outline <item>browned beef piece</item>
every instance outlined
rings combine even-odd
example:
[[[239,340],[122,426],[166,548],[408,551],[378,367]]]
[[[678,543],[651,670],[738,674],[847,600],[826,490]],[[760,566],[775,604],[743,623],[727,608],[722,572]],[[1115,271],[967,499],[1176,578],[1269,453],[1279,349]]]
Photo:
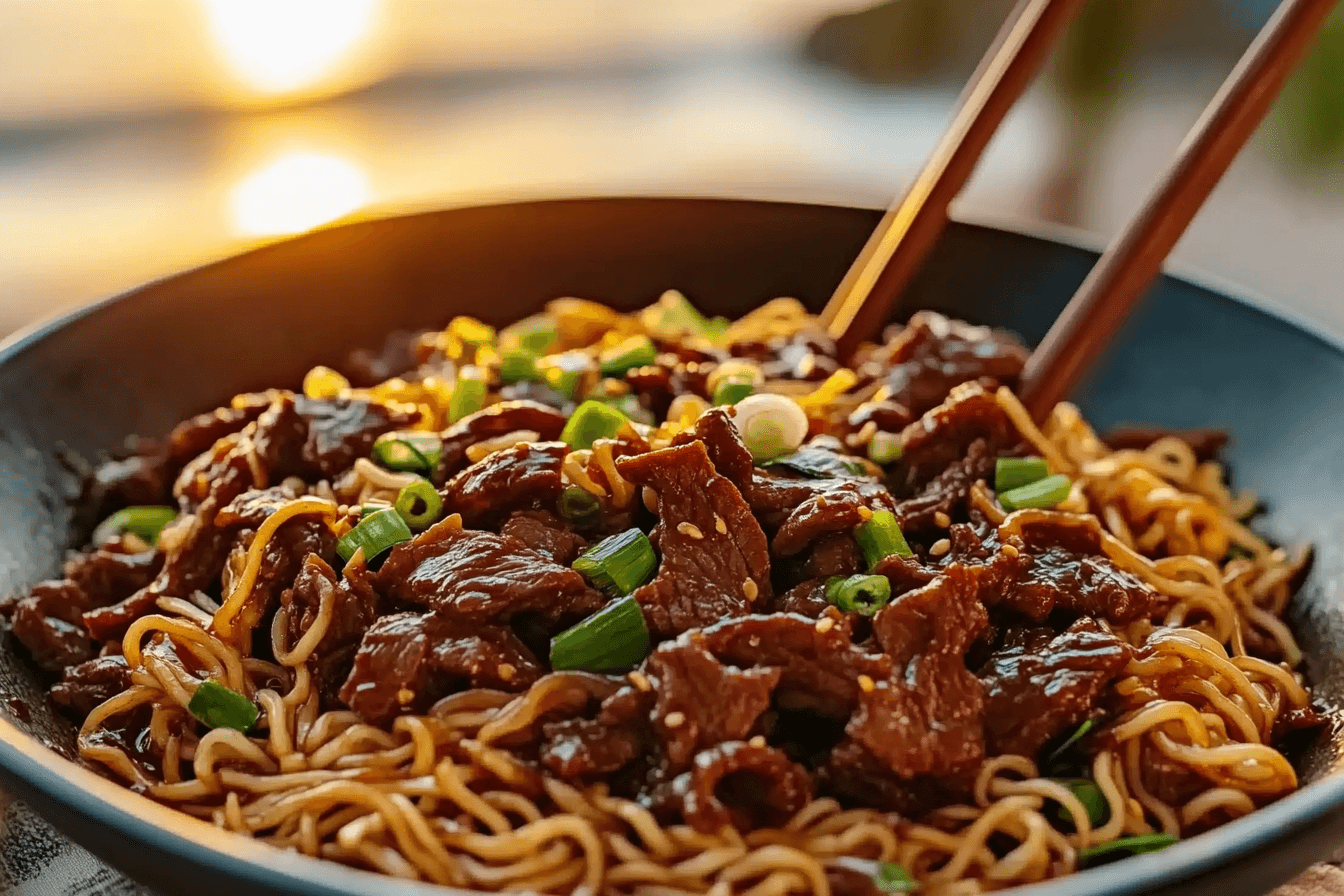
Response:
[[[728,617],[742,615],[767,604],[771,596],[769,546],[762,530],[736,487],[726,478],[716,473],[701,441],[617,460],[619,472],[635,484],[652,488],[657,495],[659,521],[653,534],[662,557],[656,577],[634,591],[653,633],[663,638]]]
[[[519,400],[501,402],[469,415],[451,426],[442,433],[442,453],[436,481],[445,481],[465,467],[467,447],[480,441],[523,430],[536,431],[543,442],[559,438],[568,417],[557,409],[536,401]]]
[[[863,554],[853,536],[847,532],[836,532],[819,537],[803,568],[803,574],[810,578],[827,578],[833,576],[847,576],[857,574],[863,571],[865,567]]]
[[[871,421],[880,432],[899,433],[917,417],[909,408],[891,399],[876,401],[870,401],[862,404],[849,415],[847,422],[851,430],[858,431]]]
[[[197,415],[178,424],[170,433],[167,440],[167,455],[173,466],[178,468],[209,449],[221,438],[240,431],[249,423],[257,419],[270,404],[270,396],[262,394],[252,394],[236,398],[233,405]]]
[[[777,612],[801,615],[811,618],[819,618],[830,605],[824,594],[827,578],[813,578],[802,582],[777,598],[773,609]]]
[[[232,526],[236,525],[257,528],[270,516],[293,499],[280,486],[264,489],[250,489],[242,493],[221,509],[215,518],[215,526]]]
[[[263,552],[258,574],[237,616],[237,623],[245,630],[251,631],[278,606],[281,593],[295,581],[307,557],[314,555],[329,563],[336,559],[336,539],[324,519],[309,517],[296,517],[284,522],[271,536]],[[244,532],[233,549],[240,561],[247,554],[256,534]]]
[[[751,486],[754,470],[754,462],[750,453],[743,443],[732,420],[734,411],[732,407],[714,407],[701,415],[693,428],[678,434],[673,441],[673,447],[698,441],[703,443],[716,472],[731,481],[745,496]]]
[[[91,659],[96,651],[82,620],[83,612],[89,608],[87,597],[77,585],[69,580],[39,582],[14,608],[11,623],[13,633],[29,651],[37,665],[46,670],[57,672]]]
[[[1216,460],[1227,443],[1229,436],[1226,430],[1216,429],[1171,429],[1136,427],[1126,427],[1117,429],[1106,435],[1103,440],[1110,447],[1117,450],[1126,449],[1143,450],[1162,438],[1171,437],[1179,438],[1188,444],[1199,461]]]
[[[966,517],[971,487],[979,480],[992,480],[996,459],[986,439],[976,439],[969,445],[965,456],[952,462],[920,490],[917,496],[900,501],[895,516],[904,533],[917,535],[929,534],[938,528],[938,514],[943,513],[953,520]]]
[[[885,576],[891,583],[892,594],[894,597],[928,584],[937,576],[937,570],[924,566],[917,558],[892,554],[882,559],[873,569],[873,573]]]
[[[609,724],[599,719],[578,718],[544,724],[543,729],[545,739],[540,750],[539,757],[544,767],[556,775],[565,778],[582,778],[615,773],[647,753],[647,735],[638,726]]]
[[[98,519],[104,518],[120,508],[138,505],[158,505],[169,503],[172,474],[162,454],[152,450],[126,458],[108,461],[97,467],[88,483],[86,499]]]
[[[174,493],[186,509],[201,507],[208,498],[216,509],[224,507],[256,484],[255,472],[250,457],[250,442],[236,434],[221,439],[205,452],[190,461],[183,467],[174,484]]]
[[[818,381],[826,379],[838,369],[835,344],[830,338],[818,332],[805,332],[786,337],[780,337],[769,340],[766,344],[766,351],[760,358],[762,372],[767,379],[789,379],[807,381]]]
[[[816,783],[819,791],[850,804],[898,812],[909,818],[918,818],[939,807],[968,798],[973,784],[974,770],[936,776],[924,775],[909,779],[899,777],[861,744],[850,738],[846,738],[836,745],[816,771]]]
[[[516,510],[553,507],[563,487],[561,479],[561,466],[569,447],[561,442],[522,444],[495,452],[453,477],[442,490],[446,511],[460,513],[467,528],[490,528]]]
[[[56,704],[69,710],[81,720],[100,704],[128,689],[131,684],[130,671],[125,658],[119,655],[95,657],[65,670],[63,679],[52,686],[51,697]]]
[[[877,483],[861,479],[822,479],[814,480],[777,478],[758,473],[749,493],[753,508],[769,520],[783,512],[787,512],[771,542],[772,551],[781,556],[791,556],[800,552],[816,539],[828,533],[850,531],[868,518],[866,511],[896,511],[896,503],[885,487]]]
[[[547,511],[520,511],[514,513],[501,528],[501,535],[513,538],[562,566],[571,566],[574,561],[589,545],[583,536],[569,528],[565,522]]]
[[[1019,437],[992,393],[972,382],[955,389],[941,404],[930,409],[901,433],[903,454],[889,476],[889,484],[903,497],[920,495],[922,489],[955,463],[966,457],[972,443],[984,439],[991,469],[994,457],[1017,444]]]
[[[955,567],[947,570],[927,586],[898,596],[874,617],[874,636],[896,668],[889,678],[874,681],[874,688],[862,688],[858,710],[846,726],[847,733],[900,777],[953,774],[977,765],[985,755],[982,722],[984,695],[980,681],[966,668],[965,653],[989,621],[980,599],[983,578],[978,572]]]
[[[436,700],[463,688],[488,688],[522,692],[538,678],[542,671],[534,657],[507,627],[448,619],[437,614],[400,613],[379,618],[364,634],[351,671],[340,691],[340,699],[369,724],[384,725],[403,712],[425,712]]]
[[[88,607],[106,606],[120,601],[152,582],[161,570],[164,562],[164,556],[157,551],[127,552],[121,549],[121,541],[117,542],[74,557],[66,563],[64,571],[67,579],[74,583],[83,593]]]
[[[729,741],[703,750],[694,757],[692,769],[677,777],[663,795],[656,797],[659,810],[680,815],[690,826],[703,833],[717,833],[729,824],[744,832],[766,827],[779,827],[805,806],[812,798],[812,784],[806,769],[790,760],[783,751],[769,746],[755,746],[739,741]]]
[[[305,396],[279,393],[258,420],[254,440],[257,452],[274,481],[293,474],[308,479],[333,478],[351,466],[356,459],[368,456],[377,437],[385,433],[406,428],[416,422],[419,415],[392,410],[383,404],[359,399],[310,399]]]
[[[281,604],[288,612],[288,636],[291,649],[306,634],[317,619],[323,600],[331,605],[331,615],[325,632],[307,662],[317,679],[324,698],[329,705],[335,702],[341,685],[349,675],[354,656],[363,635],[378,617],[382,602],[369,583],[366,571],[361,567],[349,567],[341,580],[330,565],[316,554],[309,554],[292,585],[281,594]]]
[[[385,337],[382,346],[377,350],[364,348],[353,350],[340,368],[354,387],[371,387],[411,370],[415,363],[414,349],[418,334],[405,330],[394,330]]]
[[[1034,758],[1045,745],[1078,725],[1091,714],[1106,686],[1121,672],[1132,654],[1129,646],[1114,636],[1105,624],[1090,618],[1081,618],[1059,635],[1049,628],[1017,628],[1009,631],[1002,646],[995,650],[979,674],[986,693],[984,721],[987,746],[991,755],[1016,754]]]
[[[381,592],[408,603],[426,606],[451,617],[475,622],[506,621],[521,613],[533,613],[551,622],[590,613],[606,603],[603,595],[589,587],[580,573],[560,565],[511,537],[460,528],[451,517],[412,539],[394,547],[375,580]]]
[[[647,659],[644,668],[654,683],[656,700],[652,713],[653,726],[662,744],[666,773],[676,774],[686,769],[696,752],[722,742],[746,739],[761,716],[770,706],[772,693],[782,674],[779,668],[761,667],[742,669],[724,665],[688,634],[659,646]]]
[[[874,361],[892,367],[887,375],[887,385],[891,391],[891,399],[918,415],[941,403],[954,386],[967,382],[981,380],[1014,387],[1029,353],[1017,339],[1007,333],[974,326],[931,311],[921,311],[912,316],[906,327],[874,356]]]

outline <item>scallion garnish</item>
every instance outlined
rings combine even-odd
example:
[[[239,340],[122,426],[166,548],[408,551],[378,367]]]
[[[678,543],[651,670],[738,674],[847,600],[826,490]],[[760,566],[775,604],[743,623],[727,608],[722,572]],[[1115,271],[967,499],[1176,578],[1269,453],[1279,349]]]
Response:
[[[868,458],[875,463],[884,466],[896,462],[902,456],[903,448],[899,434],[881,431],[873,435],[868,444],[867,449]]]
[[[378,438],[372,449],[373,460],[385,469],[402,472],[432,473],[438,465],[442,451],[442,442],[437,434],[425,432],[402,432],[387,434]]]
[[[1063,475],[1052,475],[1026,485],[998,494],[999,503],[1006,509],[1010,511],[1028,508],[1051,508],[1063,501],[1070,495],[1072,484],[1068,477]]]
[[[403,487],[398,494],[393,506],[395,510],[412,530],[421,530],[426,528],[438,519],[443,506],[442,499],[431,483],[424,479],[418,479]]]
[[[1046,766],[1051,766],[1076,744],[1082,740],[1096,725],[1096,719],[1087,719],[1057,748],[1052,752],[1046,762]]]
[[[244,732],[251,730],[260,713],[254,703],[244,696],[214,681],[205,681],[198,686],[188,705],[189,712],[197,719],[211,729],[228,728]]]
[[[833,577],[827,581],[824,594],[828,602],[845,612],[854,612],[864,616],[873,616],[890,600],[891,594],[890,582],[885,576],[875,575],[856,575],[847,577]]]
[[[575,449],[590,449],[596,440],[604,438],[614,438],[628,423],[627,417],[617,409],[600,401],[589,400],[582,403],[569,418],[561,434],[561,440]]]
[[[613,597],[627,594],[651,578],[657,565],[655,553],[647,536],[636,527],[607,538],[590,548],[573,562],[573,568],[586,576],[596,588]]]
[[[648,336],[640,335],[631,337],[601,353],[600,357],[601,373],[605,376],[620,376],[633,369],[654,363],[658,352]]]
[[[1092,845],[1077,852],[1077,861],[1084,867],[1089,866],[1094,859],[1116,853],[1127,853],[1134,855],[1159,851],[1178,842],[1178,837],[1169,833],[1152,833],[1121,838]]]
[[[556,505],[560,516],[580,528],[586,528],[596,523],[601,517],[601,507],[597,498],[587,491],[577,486],[569,486],[562,491]]]
[[[764,462],[796,451],[807,437],[809,423],[806,413],[799,404],[787,396],[770,393],[758,393],[742,399],[736,406],[736,411],[732,419],[745,445],[757,462]]]
[[[542,355],[551,350],[558,339],[558,330],[549,316],[545,314],[536,314],[523,319],[505,328],[499,335],[499,344],[506,349],[518,349],[534,356]]]
[[[755,386],[751,377],[745,376],[734,376],[723,379],[716,385],[712,400],[714,406],[735,405],[743,399],[753,394],[755,390]]]
[[[537,362],[537,370],[543,383],[570,399],[577,399],[587,377],[596,375],[596,367],[592,359],[583,351],[571,351],[539,358]]]
[[[621,394],[621,395],[602,397],[593,396],[591,400],[597,400],[618,410],[630,420],[652,426],[656,422],[651,412],[640,403],[638,396],[632,393]]]
[[[827,448],[805,444],[796,451],[759,463],[763,467],[780,466],[814,479],[826,478],[868,477],[868,470],[860,460],[838,453]]]
[[[650,645],[650,635],[638,602],[631,595],[613,601],[583,621],[555,636],[551,642],[550,659],[553,670],[609,671],[629,668],[639,663],[647,655]]]
[[[146,505],[126,507],[112,514],[96,527],[92,537],[94,544],[103,544],[124,533],[134,534],[152,546],[156,543],[161,530],[177,516],[177,511],[174,507]]]
[[[1038,481],[1050,475],[1045,459],[1037,457],[1013,458],[1005,457],[996,460],[995,471],[995,488],[997,492],[1006,492]]]
[[[385,502],[377,501],[372,501],[361,505],[361,518],[366,517],[374,513],[384,510],[392,509],[393,505]]]
[[[873,877],[874,883],[879,890],[886,893],[908,893],[918,888],[919,884],[900,863],[888,862],[877,862]]]
[[[508,384],[537,381],[540,376],[536,363],[536,356],[524,350],[511,350],[504,353],[501,357],[498,370],[500,379],[503,384]]]
[[[874,511],[871,518],[859,524],[854,531],[854,536],[861,549],[870,572],[884,558],[892,554],[908,557],[913,555],[893,514],[888,511]]]
[[[487,391],[487,384],[479,374],[479,370],[472,367],[465,367],[460,371],[448,403],[448,417],[450,423],[455,423],[463,418],[484,408]]]
[[[1104,825],[1110,816],[1110,808],[1105,796],[1098,786],[1092,781],[1085,778],[1053,778],[1054,781],[1068,788],[1084,807],[1090,823],[1094,828]],[[1071,814],[1060,807],[1057,817],[1061,820],[1072,821]]]
[[[412,534],[402,516],[394,509],[384,509],[366,516],[337,542],[337,551],[343,560],[349,560],[359,548],[363,548],[365,561],[369,562],[394,545],[412,539]]]

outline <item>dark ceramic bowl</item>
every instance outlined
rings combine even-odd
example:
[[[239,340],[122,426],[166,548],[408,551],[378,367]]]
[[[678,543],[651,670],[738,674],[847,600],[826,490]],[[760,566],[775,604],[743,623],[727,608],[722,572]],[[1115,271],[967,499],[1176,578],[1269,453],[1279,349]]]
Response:
[[[55,570],[77,536],[71,500],[77,484],[60,459],[66,453],[92,460],[136,434],[161,435],[183,417],[218,405],[236,392],[298,383],[305,369],[338,360],[352,347],[377,345],[387,330],[440,325],[459,312],[504,325],[557,296],[578,295],[632,310],[676,286],[710,313],[737,315],[773,296],[792,295],[819,309],[878,219],[876,212],[846,208],[709,200],[620,199],[546,202],[464,209],[339,226],[177,276],[62,318],[0,346],[0,594],[21,592]],[[1099,427],[1139,421],[1174,427],[1227,426],[1238,486],[1253,488],[1270,500],[1269,534],[1286,542],[1312,541],[1320,551],[1313,575],[1292,610],[1320,702],[1335,707],[1344,687],[1344,357],[1339,343],[1215,289],[1169,277],[1161,282],[1076,399]],[[93,853],[163,893],[331,896],[425,894],[444,892],[272,849],[159,806],[71,762],[72,726],[52,713],[44,688],[6,632],[0,645],[0,706],[27,707],[29,719],[0,718],[0,783]],[[1260,894],[1322,857],[1344,839],[1344,742],[1332,729],[1300,759],[1303,790],[1247,817],[1158,852],[1025,889],[1034,896],[1137,893]],[[1057,241],[958,223],[950,228],[908,298],[907,308],[928,307],[1012,329],[1037,341],[1093,261],[1096,253]]]

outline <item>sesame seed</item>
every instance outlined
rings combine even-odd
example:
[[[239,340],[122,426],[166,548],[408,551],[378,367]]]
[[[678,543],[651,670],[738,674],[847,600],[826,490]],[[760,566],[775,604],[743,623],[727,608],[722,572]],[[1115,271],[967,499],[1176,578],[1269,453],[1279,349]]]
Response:
[[[827,503],[825,497],[822,495],[817,495],[815,500],[815,504],[818,508],[825,507]]]
[[[717,514],[714,514],[716,531],[720,534],[727,534],[727,526],[725,520]]]
[[[946,538],[936,541],[930,548],[930,555],[936,557],[942,556],[950,551],[951,546],[950,541]]]
[[[508,663],[501,663],[497,668],[497,674],[501,680],[507,682],[512,680],[516,673],[516,667]]]
[[[651,488],[646,486],[642,489],[641,496],[643,503],[648,511],[652,513],[657,513],[658,509],[658,498],[656,492]]]
[[[682,522],[677,525],[677,531],[684,535],[695,540],[700,540],[705,537],[699,528],[693,524],[688,522]]]
[[[628,679],[637,689],[643,692],[648,692],[652,690],[652,686],[647,676],[639,670],[635,670],[628,673]]]
[[[835,620],[829,616],[825,616],[818,620],[815,625],[815,630],[819,633],[824,634],[830,631],[835,626]]]
[[[934,520],[936,525],[941,528],[948,528],[951,524],[951,518],[946,512],[939,511],[934,514]]]
[[[415,698],[415,692],[407,688],[401,688],[397,693],[398,702],[403,705],[411,703]]]
[[[756,735],[748,741],[749,746],[759,749],[766,747],[766,740],[763,735]]]
[[[874,514],[872,510],[864,506],[860,506],[857,511],[861,520],[866,521],[871,520]]]
[[[685,714],[679,711],[675,711],[667,714],[663,720],[665,726],[670,729],[674,729],[684,724],[686,719]]]
[[[744,580],[742,587],[743,593],[749,601],[754,601],[759,593],[759,589],[756,583],[749,578]]]
[[[874,680],[869,676],[865,674],[860,674],[857,679],[858,684],[861,690],[866,693],[871,693],[876,687]]]
[[[1019,556],[1019,552],[1017,548],[1010,544],[1003,544],[1001,547],[1001,552],[1006,556],[1013,558]]]

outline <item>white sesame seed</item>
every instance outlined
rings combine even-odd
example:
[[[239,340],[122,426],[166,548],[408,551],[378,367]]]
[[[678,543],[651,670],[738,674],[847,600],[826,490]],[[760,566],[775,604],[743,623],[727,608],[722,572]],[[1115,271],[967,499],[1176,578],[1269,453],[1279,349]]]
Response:
[[[642,488],[641,497],[644,505],[649,512],[653,513],[657,513],[658,509],[658,498],[656,492],[651,488],[646,486]]]
[[[674,729],[684,724],[686,719],[685,714],[679,711],[675,711],[667,714],[663,720],[665,726],[670,729]]]
[[[637,689],[643,692],[648,692],[652,690],[652,686],[647,676],[639,670],[635,670],[628,673],[628,679]]]
[[[415,698],[415,692],[407,688],[401,688],[397,693],[397,699],[400,704],[406,705],[412,702]]]
[[[830,631],[835,626],[835,620],[829,616],[825,616],[818,620],[815,625],[815,630],[819,633],[824,634]]]
[[[860,506],[857,511],[861,520],[866,521],[871,520],[874,514],[872,510],[864,506]]]
[[[861,690],[866,693],[871,693],[876,687],[874,680],[869,676],[865,674],[860,674],[857,679],[858,684]]]
[[[677,525],[677,531],[686,536],[695,540],[700,540],[705,537],[699,528],[693,524],[688,522],[682,522]]]
[[[516,673],[516,667],[508,663],[501,663],[497,668],[497,674],[501,680],[507,682],[512,680]]]
[[[743,593],[749,601],[754,601],[759,593],[759,589],[756,583],[749,578],[744,580],[742,587]]]
[[[947,553],[951,547],[950,541],[946,538],[936,541],[930,548],[930,556],[939,557]]]
[[[717,514],[714,514],[716,531],[720,534],[727,534],[727,526],[725,520]]]
[[[759,749],[766,747],[766,740],[764,736],[760,735],[756,735],[748,741],[749,746]]]
[[[1010,544],[1003,544],[1001,547],[1001,552],[1005,555],[1011,558],[1019,556],[1019,552],[1017,548]]]
[[[935,524],[941,528],[948,528],[951,524],[951,519],[949,515],[941,511],[935,513],[934,518]]]

